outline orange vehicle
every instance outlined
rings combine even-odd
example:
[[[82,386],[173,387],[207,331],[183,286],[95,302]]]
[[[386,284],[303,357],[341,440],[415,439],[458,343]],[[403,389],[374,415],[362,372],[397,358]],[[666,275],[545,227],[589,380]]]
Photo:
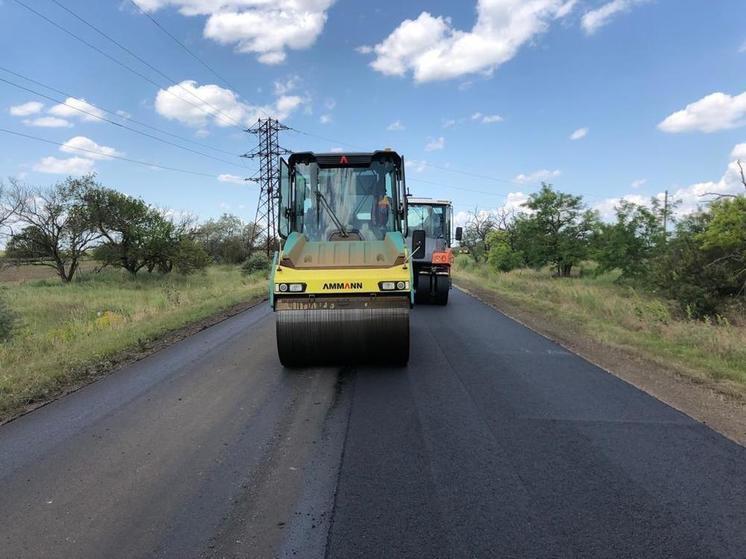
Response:
[[[446,305],[451,285],[451,268],[454,256],[451,249],[453,212],[452,203],[448,200],[408,197],[408,231],[407,240],[413,266],[413,279],[416,303],[430,303]],[[456,227],[454,239],[460,242],[462,234],[462,227]]]

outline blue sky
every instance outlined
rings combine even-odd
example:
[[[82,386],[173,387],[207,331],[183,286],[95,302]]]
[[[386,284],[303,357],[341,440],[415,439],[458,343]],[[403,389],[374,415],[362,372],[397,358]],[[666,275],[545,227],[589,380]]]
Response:
[[[621,195],[639,201],[668,189],[690,210],[707,190],[736,191],[736,157],[746,158],[746,32],[743,22],[743,0],[481,0],[371,3],[348,0],[279,0],[269,4],[256,0],[137,0],[137,4],[210,66],[214,73],[184,51],[128,1],[20,0],[30,7],[114,57],[150,81],[122,67],[11,0],[0,0],[0,66],[71,95],[72,99],[1,70],[0,77],[67,103],[62,105],[0,81],[0,128],[65,144],[64,148],[0,132],[0,175],[41,185],[94,169],[101,182],[165,208],[211,217],[227,211],[252,219],[258,187],[239,178],[252,175],[257,164],[235,156],[250,150],[255,139],[240,129],[266,113],[305,133],[284,132],[280,143],[293,150],[370,150],[390,146],[406,156],[412,193],[453,199],[457,211],[517,205],[545,179],[563,190],[584,195],[588,203],[606,214]],[[70,105],[222,159],[217,161],[142,136],[74,110]],[[156,68],[160,74],[115,46],[62,8],[60,4],[94,25]],[[113,159],[111,155],[197,172],[194,176]],[[159,129],[155,131],[122,119],[116,112]]]

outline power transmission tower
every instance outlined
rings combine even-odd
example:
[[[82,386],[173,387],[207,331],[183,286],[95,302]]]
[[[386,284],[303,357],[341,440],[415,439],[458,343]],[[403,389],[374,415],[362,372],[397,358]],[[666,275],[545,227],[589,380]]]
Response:
[[[277,200],[279,196],[279,172],[278,165],[280,156],[291,152],[279,146],[279,132],[289,128],[273,118],[258,119],[257,124],[247,130],[247,132],[257,135],[259,140],[256,149],[243,155],[250,159],[258,158],[260,163],[259,171],[257,176],[246,179],[260,184],[260,194],[253,226],[252,239],[252,245],[256,237],[257,227],[261,227],[265,234],[266,252],[269,257],[276,246],[277,240]]]

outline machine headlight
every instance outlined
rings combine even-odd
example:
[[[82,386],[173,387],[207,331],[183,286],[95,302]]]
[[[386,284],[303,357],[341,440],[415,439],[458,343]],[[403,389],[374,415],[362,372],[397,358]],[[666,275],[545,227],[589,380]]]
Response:
[[[409,289],[409,281],[384,281],[379,283],[379,288],[383,291],[405,290]]]
[[[288,285],[284,283],[280,283],[282,284],[278,284],[277,289],[281,292],[287,292],[288,290]]]
[[[292,283],[290,284],[289,285],[289,291],[292,292],[301,292],[305,291],[306,284],[302,283]]]

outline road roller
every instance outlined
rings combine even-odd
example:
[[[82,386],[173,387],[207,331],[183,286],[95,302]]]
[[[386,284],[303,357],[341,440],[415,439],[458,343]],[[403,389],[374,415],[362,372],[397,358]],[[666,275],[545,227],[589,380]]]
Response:
[[[275,313],[278,354],[282,364],[288,368],[316,365],[375,364],[405,365],[409,357],[409,314],[414,301],[411,264],[405,239],[407,207],[403,158],[393,150],[387,149],[366,153],[294,153],[279,163],[278,232],[282,240],[279,251],[275,253],[270,279],[270,302]]]
[[[408,197],[408,209],[407,218],[408,226],[407,245],[412,256],[413,282],[416,303],[430,303],[446,305],[451,287],[451,268],[453,261],[453,254],[451,250],[453,213],[452,203],[448,200],[425,198]],[[462,227],[456,227],[455,240],[460,241],[462,236]]]

